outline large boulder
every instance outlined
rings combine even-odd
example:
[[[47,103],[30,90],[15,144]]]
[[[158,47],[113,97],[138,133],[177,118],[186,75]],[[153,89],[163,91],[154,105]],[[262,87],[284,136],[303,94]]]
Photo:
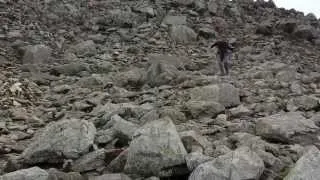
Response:
[[[49,176],[49,175],[45,170],[41,169],[38,167],[30,167],[32,168],[24,169],[20,170],[5,174],[6,175],[0,176],[0,178],[2,180],[47,180]]]
[[[198,101],[212,101],[217,102],[225,106],[225,107],[229,107],[236,106],[240,104],[240,101],[239,90],[232,85],[227,83],[223,83],[221,84],[217,84],[200,87],[197,87],[190,90],[190,94],[191,100]]]
[[[252,151],[247,147],[241,147],[231,152],[224,155],[220,156],[212,161],[207,162],[200,165],[190,174],[189,180],[213,180],[211,179],[218,180],[247,180],[245,179],[259,180],[264,170],[264,164],[262,160],[256,153]]]
[[[291,169],[289,173],[284,179],[285,180],[315,180],[319,179],[320,175],[320,151],[316,147],[312,146],[307,151],[296,163],[296,165]]]
[[[22,63],[25,64],[42,64],[46,63],[51,55],[52,51],[53,50],[45,45],[40,44],[38,45],[30,45],[23,48],[22,49]]]
[[[135,132],[135,137],[130,144],[129,149],[127,161],[125,167],[125,172],[134,174],[138,174],[144,176],[167,176],[162,172],[167,168],[172,168],[185,164],[184,158],[187,153],[177,131],[175,126],[169,117],[167,117],[162,119],[156,120],[146,124],[140,129]]]
[[[186,44],[193,42],[195,42],[197,38],[197,35],[195,31],[189,27],[185,25],[174,25],[170,27],[169,34],[172,40],[173,40],[177,43],[181,43]]]
[[[308,119],[307,119],[299,112],[290,112],[288,113],[280,113],[266,117],[261,118],[257,120],[256,127],[256,131],[257,135],[262,136],[262,137],[267,139],[274,140],[282,142],[287,142],[291,140],[292,140],[292,138],[298,134],[311,133],[316,131],[319,129],[312,120]]]
[[[72,119],[70,120],[66,119],[58,122],[54,122],[47,125],[43,132],[37,136],[33,142],[24,150],[21,156],[26,164],[47,163],[55,163],[60,162],[64,159],[75,159],[80,157],[80,155],[89,152],[89,148],[93,145],[96,129],[93,123],[83,120]]]

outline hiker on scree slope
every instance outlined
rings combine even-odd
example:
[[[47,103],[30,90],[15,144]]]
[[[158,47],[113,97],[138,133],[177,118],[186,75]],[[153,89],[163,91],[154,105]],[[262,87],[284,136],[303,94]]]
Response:
[[[229,75],[229,70],[230,70],[232,54],[234,47],[231,46],[228,42],[224,41],[217,41],[210,47],[212,48],[216,46],[218,49],[219,62],[219,66],[221,74],[222,75]]]

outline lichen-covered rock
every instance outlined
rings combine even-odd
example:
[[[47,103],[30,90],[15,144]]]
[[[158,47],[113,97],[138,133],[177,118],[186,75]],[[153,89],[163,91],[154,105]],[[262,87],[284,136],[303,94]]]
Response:
[[[81,156],[80,155],[88,152],[90,147],[93,145],[96,129],[93,123],[83,120],[71,119],[69,120],[67,119],[56,122],[48,124],[42,133],[38,136],[36,136],[35,140],[24,150],[21,156],[26,164],[47,163],[54,163],[61,162],[64,158],[71,159],[75,159]]]

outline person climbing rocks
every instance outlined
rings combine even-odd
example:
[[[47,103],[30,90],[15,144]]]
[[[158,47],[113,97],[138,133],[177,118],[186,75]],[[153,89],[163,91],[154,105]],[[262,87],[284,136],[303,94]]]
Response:
[[[222,76],[227,75],[229,75],[229,71],[231,66],[231,63],[232,53],[234,49],[234,47],[232,47],[232,45],[225,41],[217,41],[210,47],[212,48],[216,46],[218,49],[217,55],[219,56],[219,65],[220,71]]]

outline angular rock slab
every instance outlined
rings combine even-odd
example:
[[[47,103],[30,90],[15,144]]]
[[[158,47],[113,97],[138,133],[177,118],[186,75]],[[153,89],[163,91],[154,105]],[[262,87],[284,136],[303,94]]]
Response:
[[[212,161],[207,162],[198,166],[190,175],[189,180],[248,180],[246,179],[258,180],[262,174],[264,170],[264,165],[263,161],[257,154],[252,151],[247,147],[240,147],[234,151],[221,156]]]
[[[207,101],[214,101],[219,103],[225,106],[226,107],[236,106],[240,104],[240,101],[239,90],[232,85],[227,83],[223,83],[221,84],[217,84],[200,87],[197,87],[190,90],[190,94],[191,100],[195,100],[202,101],[200,100]]]
[[[88,152],[90,147],[93,146],[96,129],[93,123],[83,120],[72,119],[68,120],[63,120],[58,122],[50,123],[44,130],[23,152],[21,156],[26,164],[47,163],[52,163],[61,162],[62,158],[73,159],[79,158],[80,155]]]
[[[318,180],[320,176],[320,150],[313,146],[298,160],[295,166],[284,179],[285,180]]]
[[[5,174],[6,175],[0,176],[0,180],[47,180],[49,176],[49,175],[45,170],[41,169],[38,167],[31,167],[33,168],[24,169],[20,170]]]
[[[263,138],[275,140],[279,141],[284,142],[290,141],[292,137],[296,134],[300,134],[314,132],[319,129],[312,120],[308,119],[307,119],[303,116],[302,116],[300,112],[290,112],[288,113],[280,113],[266,117],[258,119],[258,120],[256,124],[256,131],[257,135],[262,136]]]
[[[169,117],[165,117],[165,118],[153,121],[144,125],[143,127],[136,131],[135,136],[130,145],[126,164],[124,169],[126,173],[138,174],[145,176],[158,176],[163,169],[185,164],[184,157],[187,153],[181,141],[178,133],[175,126]]]

